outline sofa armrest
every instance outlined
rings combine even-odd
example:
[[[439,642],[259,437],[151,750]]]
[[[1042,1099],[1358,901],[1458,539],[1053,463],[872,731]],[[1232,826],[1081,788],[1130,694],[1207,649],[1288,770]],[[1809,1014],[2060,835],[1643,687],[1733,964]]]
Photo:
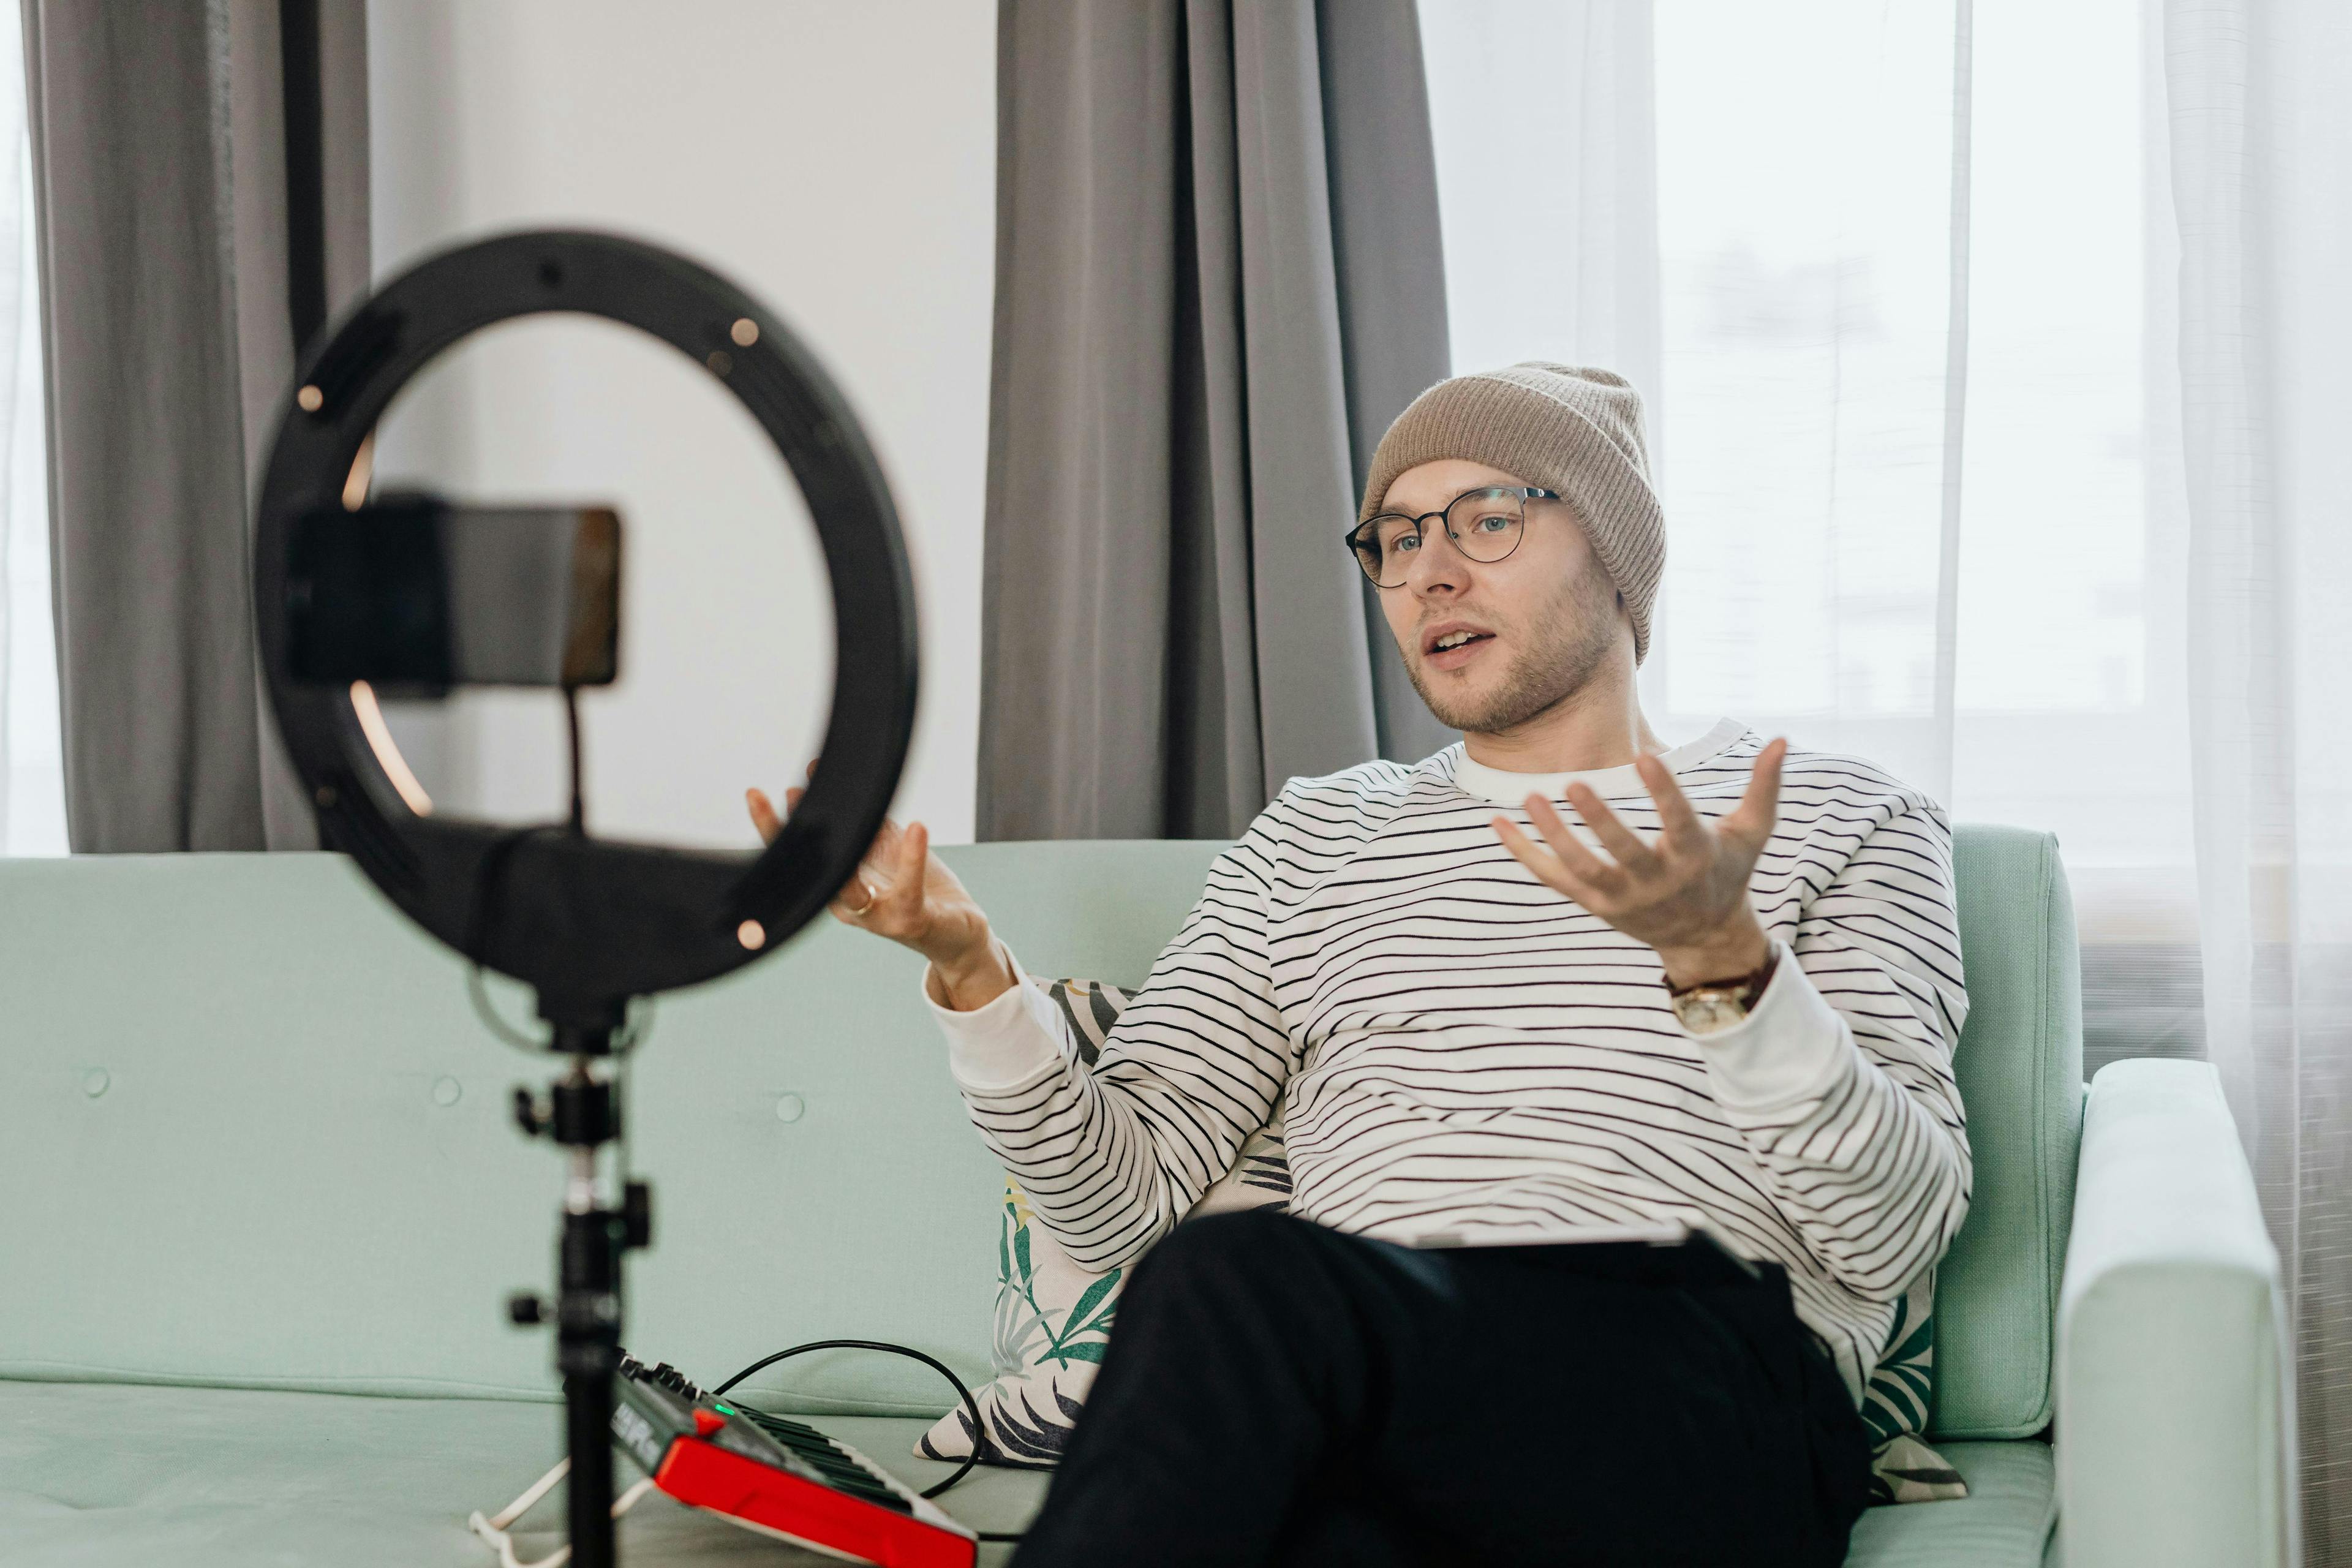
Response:
[[[2277,1256],[2267,1234],[2248,1163],[2214,1068],[2201,1062],[2136,1058],[2112,1064],[2096,1075],[2089,1094],[2057,1331],[2055,1451],[2060,1531],[2067,1568],[2207,1568],[2218,1563],[2278,1568],[2286,1562],[2287,1459],[2282,1387],[2284,1304]]]

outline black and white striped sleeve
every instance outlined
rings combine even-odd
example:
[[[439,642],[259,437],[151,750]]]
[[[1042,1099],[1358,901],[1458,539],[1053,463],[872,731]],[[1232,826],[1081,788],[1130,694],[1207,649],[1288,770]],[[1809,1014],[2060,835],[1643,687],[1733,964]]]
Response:
[[[1923,803],[1895,814],[1870,830],[1835,877],[1800,915],[1792,946],[1796,963],[1782,963],[1754,1013],[1735,1028],[1700,1037],[1717,1102],[1760,1163],[1772,1195],[1826,1271],[1861,1300],[1896,1299],[1940,1257],[1969,1211],[1971,1157],[1951,1059],[1966,1009],[1954,895],[1949,828],[1940,813]]]
[[[974,1122],[1058,1243],[1082,1267],[1101,1271],[1131,1261],[1170,1228],[1233,1163],[1244,1141],[1268,1121],[1293,1068],[1293,1056],[1272,994],[1265,923],[1273,865],[1262,823],[1213,863],[1202,896],[1113,1029],[1093,1070],[1085,1070],[1058,1036],[1053,1006],[1026,984],[972,1015],[944,1015],[955,1072]]]

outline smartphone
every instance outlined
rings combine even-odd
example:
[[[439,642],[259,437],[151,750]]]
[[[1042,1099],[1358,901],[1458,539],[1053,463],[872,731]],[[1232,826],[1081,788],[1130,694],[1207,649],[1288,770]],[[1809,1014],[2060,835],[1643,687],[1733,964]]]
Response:
[[[570,689],[611,684],[617,675],[621,521],[610,507],[460,507],[429,495],[387,496],[354,511],[325,507],[300,519],[292,536],[286,584],[289,668],[298,680],[340,686],[365,680],[384,696],[434,698],[463,685]]]

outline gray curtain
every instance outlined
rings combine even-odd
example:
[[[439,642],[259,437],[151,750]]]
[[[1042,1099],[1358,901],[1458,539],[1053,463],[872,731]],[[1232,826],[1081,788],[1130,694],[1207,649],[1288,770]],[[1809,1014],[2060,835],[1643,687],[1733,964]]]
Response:
[[[249,590],[249,497],[297,349],[289,267],[323,267],[330,306],[346,304],[367,282],[364,0],[211,0],[207,5],[131,5],[117,0],[26,0],[23,5],[46,356],[55,607],[69,837],[75,852],[252,849],[310,845],[313,829],[259,690]],[[319,63],[315,112],[323,128],[311,220],[289,232],[286,86],[280,21]]]
[[[986,528],[978,835],[983,838],[1234,836],[1290,775],[1330,772],[1380,754],[1417,759],[1448,742],[1409,689],[1384,625],[1339,542],[1377,437],[1415,393],[1448,371],[1442,254],[1416,12],[1412,0],[1002,0],[1000,10],[997,286]]]

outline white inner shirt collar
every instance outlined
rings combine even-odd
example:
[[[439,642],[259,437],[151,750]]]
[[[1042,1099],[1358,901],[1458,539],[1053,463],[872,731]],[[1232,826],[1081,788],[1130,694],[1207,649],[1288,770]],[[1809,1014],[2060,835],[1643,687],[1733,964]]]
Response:
[[[1586,771],[1538,773],[1504,771],[1483,764],[1470,758],[1465,747],[1454,770],[1454,784],[1468,795],[1497,805],[1518,806],[1532,794],[1555,801],[1562,800],[1570,783],[1583,782],[1603,799],[1647,795],[1633,764]],[[1746,733],[1746,724],[1726,717],[1697,739],[1659,754],[1671,773],[1678,773],[1723,752]]]

